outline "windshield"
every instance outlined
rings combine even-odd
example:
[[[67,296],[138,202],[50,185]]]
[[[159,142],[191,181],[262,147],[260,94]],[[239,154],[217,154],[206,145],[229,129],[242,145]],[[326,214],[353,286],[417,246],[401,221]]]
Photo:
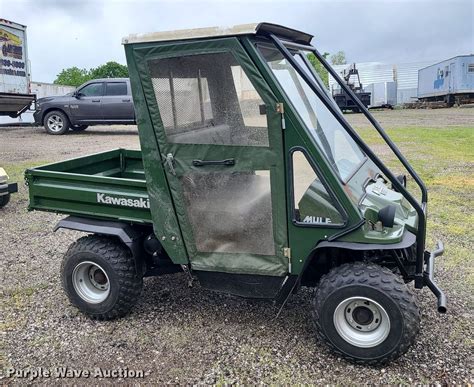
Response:
[[[275,48],[267,45],[257,45],[266,60],[270,68],[308,129],[312,137],[343,181],[347,181],[365,160],[365,155],[342,126],[291,64],[284,58],[282,53]],[[296,60],[310,76],[314,77],[302,56],[303,52],[295,50],[290,50]]]

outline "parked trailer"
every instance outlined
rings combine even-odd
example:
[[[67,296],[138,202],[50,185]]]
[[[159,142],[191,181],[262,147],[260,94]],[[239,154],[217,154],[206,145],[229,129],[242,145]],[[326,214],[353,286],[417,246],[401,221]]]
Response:
[[[469,55],[458,56],[432,65],[419,70],[418,75],[418,99],[422,102],[431,102],[440,101],[444,102],[450,106],[474,102],[474,54]]]
[[[397,82],[379,82],[370,84],[364,87],[364,91],[370,93],[370,103],[369,108],[393,108],[397,103]]]
[[[0,43],[1,47],[0,58],[0,116],[4,116],[17,117],[27,109],[35,99],[35,95],[30,92],[30,75],[27,48],[26,26],[13,22],[4,19],[0,19]]]
[[[40,82],[36,82],[32,80],[30,83],[30,89],[32,93],[36,95],[36,101],[42,98],[47,97],[63,96],[74,91],[77,88],[73,86],[59,85],[50,83]],[[0,116],[0,126],[12,126],[29,125],[33,125],[35,121],[34,120],[33,113],[35,112],[34,108],[36,104],[31,104],[33,105],[17,117]]]

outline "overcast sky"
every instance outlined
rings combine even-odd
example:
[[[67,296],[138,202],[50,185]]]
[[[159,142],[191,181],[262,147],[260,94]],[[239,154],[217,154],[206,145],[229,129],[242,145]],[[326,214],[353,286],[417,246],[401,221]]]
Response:
[[[61,69],[69,67],[92,68],[111,60],[126,64],[121,38],[131,33],[159,31],[221,25],[226,26],[236,24],[266,21],[281,24],[314,34],[313,44],[323,52],[345,51],[348,61],[353,62],[373,61],[397,63],[445,59],[457,55],[474,53],[474,0],[443,0],[309,1],[281,0],[263,1],[232,1],[72,0],[0,0],[0,17],[14,21],[28,26],[28,47],[34,81],[52,82]]]

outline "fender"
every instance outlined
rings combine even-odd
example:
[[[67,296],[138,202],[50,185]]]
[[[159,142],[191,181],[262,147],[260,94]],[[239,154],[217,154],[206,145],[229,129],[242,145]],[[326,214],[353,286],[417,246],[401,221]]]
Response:
[[[312,260],[311,258],[317,250],[322,248],[333,247],[351,250],[357,250],[361,251],[366,250],[383,250],[404,249],[413,245],[416,241],[416,237],[413,233],[406,231],[403,236],[403,238],[400,242],[393,244],[383,244],[361,243],[349,242],[333,240],[325,240],[321,241],[315,246],[306,260],[304,266],[301,271],[297,276],[295,275],[288,276],[288,281],[285,281],[278,296],[276,297],[276,303],[281,305],[280,306],[277,316],[278,317],[289,298],[292,293],[300,286],[300,282],[305,272],[307,267]]]
[[[142,239],[143,235],[129,224],[121,222],[92,219],[73,216],[68,216],[68,217],[59,221],[53,229],[54,232],[61,228],[66,229],[81,231],[94,234],[113,236],[118,237],[130,250],[135,261],[136,265],[137,273],[144,273],[146,267],[142,252]]]
[[[318,243],[312,251],[312,253],[321,248],[330,247],[334,247],[352,250],[385,250],[404,249],[409,247],[413,245],[416,241],[416,236],[412,233],[406,230],[401,241],[397,243],[391,244],[382,244],[364,243],[360,243],[340,241],[327,241],[325,240]]]

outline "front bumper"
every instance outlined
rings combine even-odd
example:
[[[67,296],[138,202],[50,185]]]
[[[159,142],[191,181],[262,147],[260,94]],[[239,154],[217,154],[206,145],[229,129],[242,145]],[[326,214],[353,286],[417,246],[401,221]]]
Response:
[[[17,192],[18,192],[18,187],[17,183],[2,183],[4,184],[0,184],[0,196],[2,196]]]
[[[36,125],[41,126],[42,124],[42,110],[37,110],[33,113],[33,117]]]
[[[437,248],[431,252],[425,251],[424,264],[425,262],[425,269],[423,273],[423,277],[424,283],[434,294],[438,300],[438,313],[446,313],[447,310],[446,305],[447,300],[445,295],[441,288],[438,286],[434,280],[434,262],[436,257],[443,255],[444,251],[444,246],[442,242],[438,240],[437,244]]]

